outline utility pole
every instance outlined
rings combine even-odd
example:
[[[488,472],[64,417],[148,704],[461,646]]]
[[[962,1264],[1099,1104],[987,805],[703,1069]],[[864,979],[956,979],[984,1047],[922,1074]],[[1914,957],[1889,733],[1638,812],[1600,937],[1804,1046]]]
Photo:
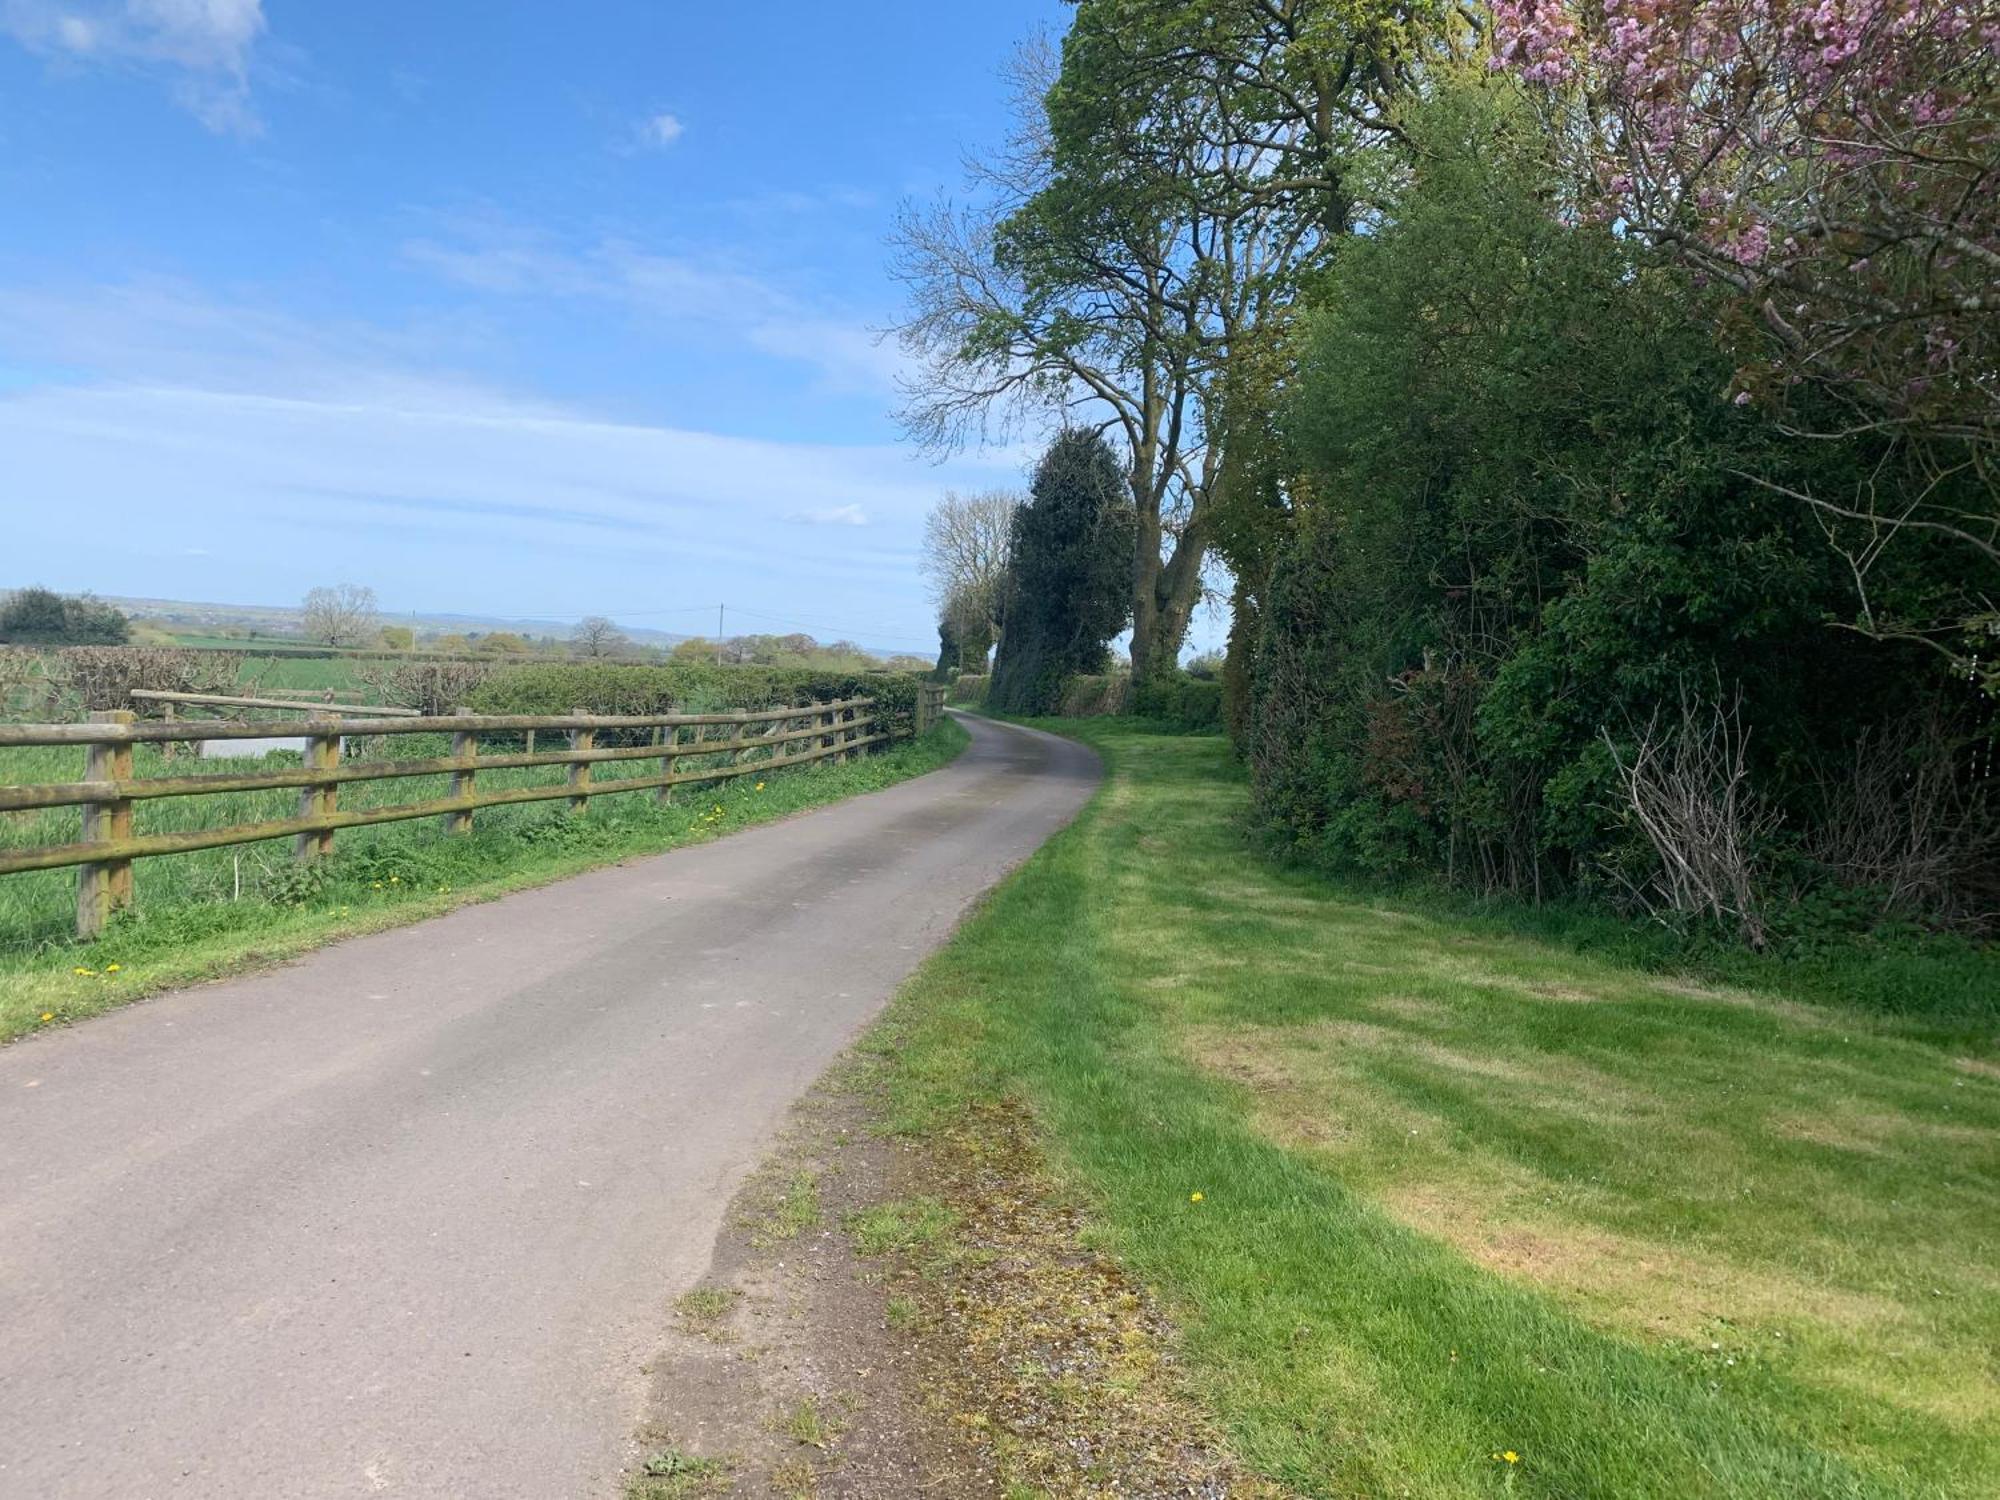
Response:
[[[724,619],[726,604],[718,603],[718,627],[716,651],[716,665],[721,666],[723,661]]]

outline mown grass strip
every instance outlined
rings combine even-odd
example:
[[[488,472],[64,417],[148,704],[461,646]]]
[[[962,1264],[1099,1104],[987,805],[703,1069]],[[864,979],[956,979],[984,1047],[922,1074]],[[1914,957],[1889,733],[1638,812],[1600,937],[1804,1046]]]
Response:
[[[73,910],[74,873],[57,871],[0,878],[0,1040],[93,1014],[169,987],[281,960],[340,938],[399,925],[624,859],[683,846],[896,783],[947,764],[969,742],[964,730],[947,719],[922,739],[844,764],[815,764],[684,792],[670,805],[643,795],[599,797],[578,817],[551,803],[484,812],[468,836],[448,837],[433,823],[392,825],[345,834],[334,858],[309,867],[293,863],[288,846],[245,846],[138,862],[139,907],[94,944],[77,944],[66,935]],[[192,798],[178,801],[226,821],[241,814]]]
[[[1986,1495],[2000,1455],[1989,1351],[2000,1346],[2000,1290],[1991,1274],[2000,1209],[2000,1093],[1990,1064],[1853,1010],[1690,984],[1453,917],[1371,904],[1255,854],[1244,825],[1245,790],[1217,741],[1070,725],[1106,753],[1110,774],[1099,800],[1006,886],[897,1001],[881,1037],[894,1128],[941,1131],[975,1100],[1024,1095],[1110,1247],[1167,1294],[1184,1318],[1191,1367],[1250,1463],[1308,1495],[1793,1496],[1798,1498]]]

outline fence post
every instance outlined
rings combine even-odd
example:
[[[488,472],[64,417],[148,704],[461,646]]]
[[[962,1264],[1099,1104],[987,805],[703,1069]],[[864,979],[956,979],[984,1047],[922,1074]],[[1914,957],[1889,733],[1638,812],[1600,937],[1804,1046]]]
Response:
[[[78,867],[77,937],[89,941],[101,934],[112,913],[132,905],[132,862],[128,859],[113,859]],[[129,799],[114,798],[83,805],[82,838],[87,842],[126,840],[131,836],[131,804]],[[88,745],[85,775],[87,780],[129,781],[132,773],[132,751],[130,741],[104,741]],[[128,710],[92,712],[89,722],[125,725],[135,722],[137,716]]]
[[[451,753],[454,759],[476,759],[479,752],[479,740],[476,732],[469,730],[454,731],[451,743]],[[469,768],[451,774],[450,796],[469,799],[475,795],[476,770]],[[469,809],[445,814],[445,831],[450,834],[468,834],[472,832],[473,812]],[[461,706],[453,711],[460,716],[469,716],[473,710]]]
[[[308,721],[317,731],[308,736],[304,765],[315,770],[329,770],[338,767],[341,750],[338,718],[314,717]],[[301,788],[298,816],[305,818],[331,814],[337,810],[338,783],[318,783]],[[328,829],[298,834],[295,840],[294,857],[303,861],[333,854],[334,830]]]
[[[664,750],[679,744],[679,726],[662,725],[655,728],[656,741]],[[662,784],[655,789],[656,802],[663,805],[671,804],[673,800],[673,788],[671,784]],[[674,756],[663,754],[659,763],[661,776],[673,774],[676,762]]]
[[[567,805],[572,814],[580,814],[587,810],[591,780],[591,767],[589,762],[572,762],[568,768],[568,782],[572,792]],[[570,731],[570,747],[573,752],[587,752],[594,747],[594,729],[584,728]],[[571,711],[578,715],[586,714],[588,709],[576,708]]]
[[[930,684],[919,682],[914,709],[914,724],[916,736],[921,737],[926,731],[929,725],[931,706]]]

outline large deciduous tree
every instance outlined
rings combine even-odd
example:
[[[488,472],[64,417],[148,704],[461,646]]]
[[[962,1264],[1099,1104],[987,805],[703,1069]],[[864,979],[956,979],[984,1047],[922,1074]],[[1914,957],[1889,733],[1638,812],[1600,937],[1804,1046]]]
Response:
[[[994,668],[987,702],[1004,712],[1043,713],[1055,711],[1070,676],[1104,669],[1109,642],[1129,621],[1127,574],[1133,525],[1129,494],[1118,458],[1099,434],[1072,428],[1058,435],[1035,469],[1028,502],[1015,512],[1007,622]]]
[[[946,492],[927,515],[920,567],[930,586],[940,622],[941,640],[951,659],[941,652],[940,666],[982,672],[1001,624],[1014,514],[1021,501],[1013,492],[995,490],[969,495]]]
[[[377,602],[374,589],[345,582],[339,585],[317,587],[309,591],[303,601],[301,613],[303,632],[311,639],[336,648],[360,645],[374,634],[377,621]]]
[[[1201,592],[1203,562],[1215,538],[1215,514],[1239,479],[1232,427],[1256,414],[1233,398],[1242,365],[1267,362],[1300,286],[1363,215],[1377,153],[1396,133],[1387,105],[1430,59],[1464,49],[1472,25],[1446,5],[1322,0],[1081,0],[1060,57],[1031,48],[1016,68],[1020,123],[1009,149],[973,172],[982,206],[906,214],[898,269],[913,297],[902,340],[918,365],[904,419],[914,436],[942,448],[988,432],[988,422],[1056,408],[1065,422],[1093,425],[1118,439],[1135,520],[1130,581],[1133,671],[1141,679],[1171,668]]]
[[[631,641],[610,619],[599,616],[588,616],[578,622],[572,630],[570,638],[572,647],[579,655],[597,659],[619,655],[630,649]]]

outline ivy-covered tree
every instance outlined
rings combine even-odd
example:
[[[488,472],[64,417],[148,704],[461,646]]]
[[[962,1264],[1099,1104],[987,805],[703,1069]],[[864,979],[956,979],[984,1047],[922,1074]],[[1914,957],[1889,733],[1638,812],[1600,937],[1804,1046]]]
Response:
[[[1109,643],[1130,621],[1129,571],[1133,526],[1131,505],[1119,459],[1100,434],[1073,428],[1058,435],[1036,466],[1027,503],[1016,512],[1005,628],[987,701],[1002,712],[1045,713],[1056,710],[1070,676],[1105,670]]]

